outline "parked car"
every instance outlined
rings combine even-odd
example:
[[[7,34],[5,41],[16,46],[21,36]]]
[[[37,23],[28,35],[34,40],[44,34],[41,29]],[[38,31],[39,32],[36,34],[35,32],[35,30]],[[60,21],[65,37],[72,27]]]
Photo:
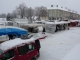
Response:
[[[78,21],[78,25],[80,28],[80,21]]]
[[[30,36],[26,35],[22,35],[21,38],[15,38],[17,39],[7,41],[0,44],[0,60],[36,60],[37,57],[39,57],[40,53],[39,54],[40,44],[39,39],[37,38],[32,37],[32,34],[31,36],[29,35]],[[27,37],[29,38],[26,38]]]

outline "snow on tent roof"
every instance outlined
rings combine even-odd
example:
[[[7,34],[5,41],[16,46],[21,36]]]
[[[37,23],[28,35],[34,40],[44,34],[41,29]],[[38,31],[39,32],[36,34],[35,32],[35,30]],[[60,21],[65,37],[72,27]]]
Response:
[[[35,39],[32,37],[32,38],[24,40],[23,40],[19,38],[15,38],[17,39],[7,41],[0,44],[0,49],[2,49],[4,51],[8,49],[10,49],[18,45],[20,45],[24,43],[34,42]]]
[[[29,22],[23,21],[15,21],[18,23],[23,23],[24,24]]]
[[[44,24],[55,24],[52,22],[47,22]]]
[[[13,21],[23,21],[27,22],[29,20],[27,19],[13,19]]]
[[[43,24],[25,24],[24,26],[32,27],[43,26]]]
[[[65,23],[71,23],[69,22],[62,21],[60,22],[46,22],[46,24],[65,24],[63,23],[67,24]]]

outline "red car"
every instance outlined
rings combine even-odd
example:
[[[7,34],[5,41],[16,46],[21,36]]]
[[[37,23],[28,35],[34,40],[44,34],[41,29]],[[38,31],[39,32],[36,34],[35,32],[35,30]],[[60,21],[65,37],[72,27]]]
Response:
[[[7,41],[0,44],[0,60],[36,60],[36,58],[40,56],[39,55],[40,44],[39,40],[33,37],[32,36],[29,40],[29,38],[27,39],[15,38],[17,39]],[[41,39],[40,37],[39,39]],[[42,36],[42,38],[43,38],[43,37]]]

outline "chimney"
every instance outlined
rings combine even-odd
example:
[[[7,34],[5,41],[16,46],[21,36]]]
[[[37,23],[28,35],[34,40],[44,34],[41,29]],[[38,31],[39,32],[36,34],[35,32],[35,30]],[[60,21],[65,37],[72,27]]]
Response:
[[[53,7],[53,5],[50,6]]]
[[[58,7],[58,5],[55,6]]]

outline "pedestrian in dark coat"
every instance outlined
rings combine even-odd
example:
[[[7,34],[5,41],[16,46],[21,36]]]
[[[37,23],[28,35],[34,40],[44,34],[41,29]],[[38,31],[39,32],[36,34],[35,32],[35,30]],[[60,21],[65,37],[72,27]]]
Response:
[[[9,40],[13,39],[13,35],[8,35],[9,39]]]
[[[41,47],[40,42],[39,40],[35,40],[35,42],[37,46],[38,51],[38,53]]]
[[[45,34],[46,30],[45,32],[45,27],[43,27],[42,35],[43,34]]]

